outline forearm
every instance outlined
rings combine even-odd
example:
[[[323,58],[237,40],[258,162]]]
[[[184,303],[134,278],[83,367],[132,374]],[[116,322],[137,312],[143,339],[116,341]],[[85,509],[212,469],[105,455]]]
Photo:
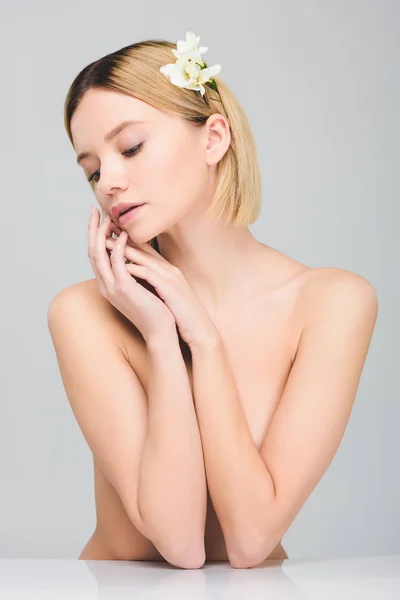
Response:
[[[236,561],[240,560],[257,548],[261,536],[260,525],[264,520],[263,514],[274,501],[274,487],[272,479],[255,445],[248,427],[223,342],[218,339],[200,345],[192,351],[193,359],[193,395],[201,436],[208,487],[215,510],[223,531],[229,555]]]
[[[156,339],[147,341],[148,363],[148,428],[141,461],[138,495],[139,508],[144,522],[147,526],[153,540],[159,542],[159,551],[163,548],[177,548],[177,555],[186,552],[196,555],[204,550],[204,535],[206,512],[207,491],[201,440],[196,417],[190,383],[181,351],[177,333],[172,330],[171,334],[162,334]]]

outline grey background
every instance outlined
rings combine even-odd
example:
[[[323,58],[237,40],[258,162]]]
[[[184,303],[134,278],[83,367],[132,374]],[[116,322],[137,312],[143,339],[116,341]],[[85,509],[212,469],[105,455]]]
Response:
[[[348,428],[333,462],[284,537],[283,544],[291,558],[324,557],[400,553],[399,423],[400,419],[399,384],[399,204],[399,2],[384,0],[292,1],[202,2],[200,6],[184,2],[42,2],[2,2],[0,11],[1,81],[1,172],[2,228],[1,294],[0,547],[0,558],[76,558],[94,529],[95,519],[92,455],[75,420],[64,391],[46,321],[48,305],[58,291],[78,281],[94,277],[87,254],[87,223],[94,196],[78,165],[63,126],[63,104],[68,87],[79,70],[97,58],[130,43],[148,38],[183,39],[188,28],[200,36],[200,45],[208,46],[207,62],[222,65],[221,77],[230,85],[247,112],[255,134],[263,175],[263,213],[251,228],[258,239],[311,266],[333,266],[360,273],[372,283],[379,297],[379,316]]]

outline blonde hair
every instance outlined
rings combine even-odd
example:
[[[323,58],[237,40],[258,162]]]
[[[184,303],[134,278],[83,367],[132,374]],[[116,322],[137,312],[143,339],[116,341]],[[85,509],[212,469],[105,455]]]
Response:
[[[162,65],[175,62],[175,58],[171,51],[177,45],[164,40],[147,40],[130,45],[104,56],[88,65],[76,76],[67,93],[64,108],[64,123],[69,139],[73,143],[70,125],[73,114],[86,91],[97,88],[104,88],[133,96],[157,108],[173,112],[196,127],[202,127],[210,115],[217,113],[222,114],[230,125],[231,143],[227,151],[217,165],[217,184],[213,200],[207,211],[208,216],[225,219],[225,225],[248,225],[256,221],[261,209],[261,176],[255,142],[249,122],[243,108],[233,93],[220,77],[214,77],[218,91],[205,84],[206,92],[202,98],[200,92],[177,87],[170,82],[159,70]],[[150,244],[158,250],[157,238],[150,239]]]

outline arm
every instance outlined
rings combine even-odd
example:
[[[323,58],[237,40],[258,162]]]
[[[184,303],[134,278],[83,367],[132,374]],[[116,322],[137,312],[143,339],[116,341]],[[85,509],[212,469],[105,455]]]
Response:
[[[65,289],[52,300],[47,316],[48,324],[66,393],[77,422],[90,448],[108,479],[120,497],[129,518],[141,534],[150,539],[168,562],[177,566],[197,564],[201,553],[199,542],[202,523],[204,519],[206,487],[202,487],[204,475],[195,460],[203,467],[203,459],[199,456],[194,432],[189,445],[186,441],[192,422],[189,406],[194,411],[192,397],[183,378],[183,370],[172,343],[160,350],[159,357],[174,376],[174,383],[162,365],[158,373],[150,374],[150,399],[152,423],[148,424],[148,399],[139,379],[124,353],[123,347],[109,302],[100,297],[83,282]],[[168,489],[175,490],[182,482],[183,475],[192,469],[189,480],[194,489],[191,519],[181,519],[173,533],[171,524],[176,525],[176,514],[188,512],[184,490],[178,490],[175,505],[168,495]],[[164,426],[166,435],[161,430],[161,439],[165,446],[165,456],[160,458],[160,464],[154,464],[156,476],[151,473],[152,459],[157,460],[156,452],[160,449],[152,442],[158,425],[159,430]],[[186,442],[185,450],[174,465],[172,460],[182,444],[181,439]],[[150,441],[146,450],[146,435],[149,428]],[[164,404],[157,413],[156,400]],[[142,455],[145,450],[145,464],[142,470]],[[160,465],[170,470],[164,474],[160,469]],[[150,503],[149,510],[145,509],[148,496]],[[152,369],[159,367],[153,358]],[[166,437],[173,434],[174,444]],[[165,388],[158,394],[158,388],[164,384]],[[142,486],[139,494],[139,478]],[[168,488],[168,476],[171,483]]]
[[[154,532],[163,532],[163,538],[167,547],[180,547],[179,556],[190,555],[196,561],[205,559],[204,536],[207,502],[207,491],[201,442],[188,375],[179,344],[178,335],[175,328],[169,335],[162,334],[156,339],[147,341],[149,373],[148,378],[148,429],[141,461],[138,498],[141,515]]]
[[[271,423],[259,453],[253,441],[243,414],[231,370],[222,343],[217,338],[197,344],[193,351],[193,383],[195,405],[202,441],[209,491],[225,537],[230,563],[236,567],[249,567],[260,563],[267,558],[284,534],[333,459],[347,425],[371,339],[377,315],[377,299],[370,282],[355,274],[340,270],[321,281],[318,290],[314,287],[312,297],[316,299],[303,330],[297,354],[282,397]]]

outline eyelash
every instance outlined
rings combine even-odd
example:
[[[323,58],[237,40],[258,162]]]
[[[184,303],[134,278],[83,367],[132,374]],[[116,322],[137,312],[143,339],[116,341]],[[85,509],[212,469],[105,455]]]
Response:
[[[132,148],[131,148],[121,154],[125,155],[123,156],[131,157],[136,155],[141,149],[144,143],[144,141],[136,146]],[[88,177],[87,180],[90,184],[92,181],[94,176],[98,173],[99,173],[99,170],[97,170]],[[93,182],[94,184],[99,182],[93,181]]]

